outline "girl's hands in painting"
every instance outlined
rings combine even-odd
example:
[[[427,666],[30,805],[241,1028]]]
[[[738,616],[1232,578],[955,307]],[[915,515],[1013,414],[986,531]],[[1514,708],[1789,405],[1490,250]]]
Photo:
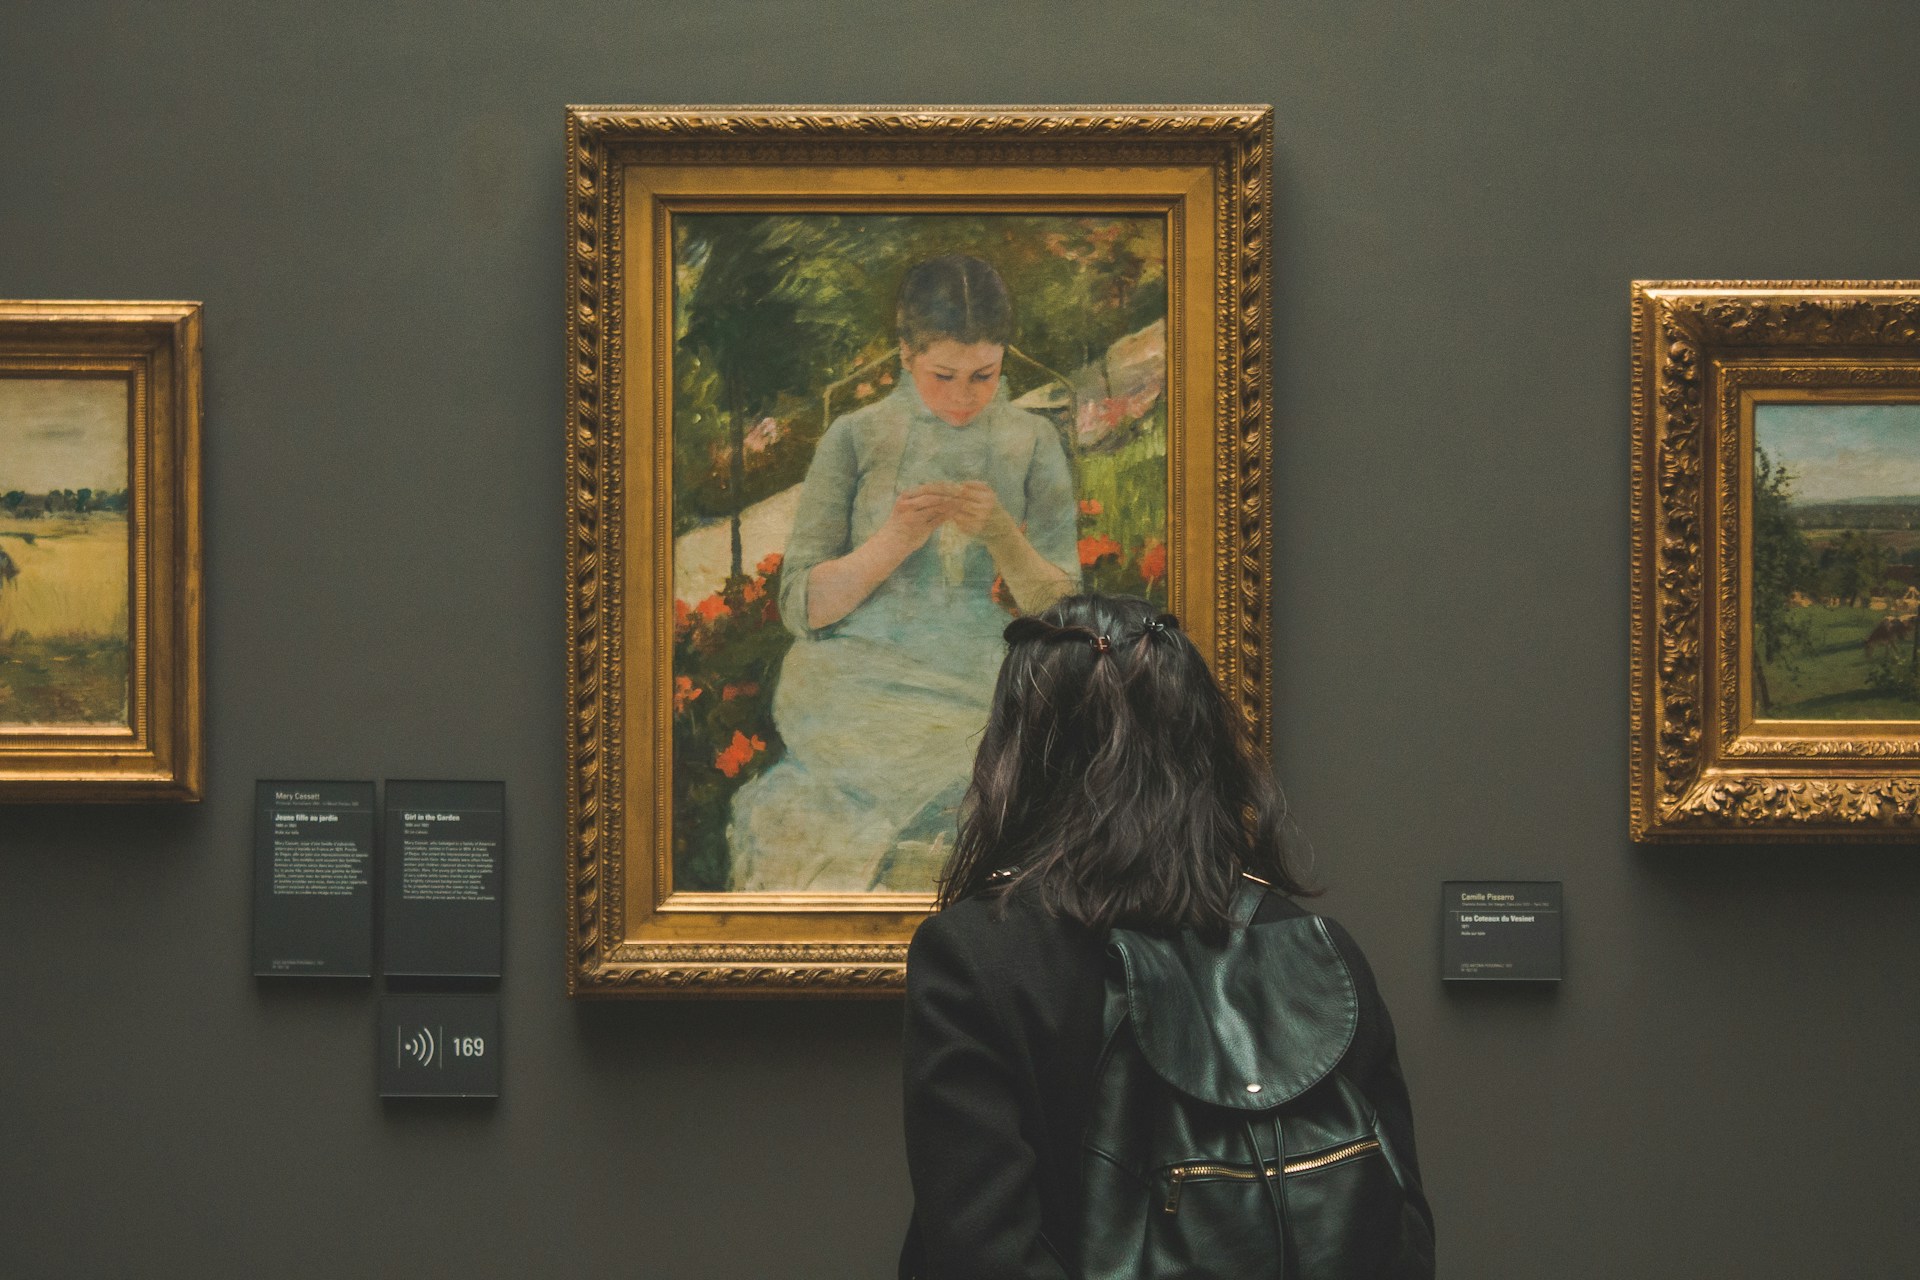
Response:
[[[962,483],[929,482],[906,490],[897,498],[887,523],[889,536],[910,551],[919,548],[942,524],[951,523],[968,535],[988,542],[1018,530],[993,487],[984,481],[973,480]]]
[[[952,518],[955,504],[962,486],[928,482],[900,493],[882,530],[894,544],[909,553],[923,545],[938,527]]]
[[[897,497],[889,516],[870,539],[846,555],[816,565],[808,575],[807,624],[817,629],[841,620],[861,604],[894,569],[923,546],[940,526],[949,522],[984,544],[1021,610],[1036,613],[1073,589],[1067,572],[1047,561],[1033,548],[990,484],[977,480],[960,483],[926,483],[904,491]]]
[[[1017,533],[1017,527],[1002,505],[994,488],[984,481],[972,480],[953,487],[956,491],[948,509],[948,518],[966,534],[990,543],[1003,539],[1008,533]]]
[[[982,481],[969,481],[957,486],[950,508],[950,520],[964,532],[980,540],[992,555],[996,569],[1023,613],[1038,613],[1072,590],[1072,582],[1067,573],[1042,557],[1001,503],[992,485]]]
[[[962,485],[930,482],[900,493],[888,517],[869,539],[844,556],[815,565],[807,577],[807,624],[819,629],[839,621],[864,602],[891,572],[926,543],[937,528],[948,521],[959,498]]]

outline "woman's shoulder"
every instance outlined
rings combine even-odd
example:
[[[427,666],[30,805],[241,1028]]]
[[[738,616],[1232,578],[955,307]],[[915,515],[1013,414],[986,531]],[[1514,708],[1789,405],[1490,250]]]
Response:
[[[899,393],[895,392],[838,413],[832,418],[830,426],[845,429],[856,428],[860,425],[893,416],[898,413],[900,406],[895,402]]]
[[[1033,891],[1006,893],[990,890],[966,897],[929,916],[921,927],[922,933],[931,930],[934,936],[959,940],[990,940],[1002,942],[1044,935],[1067,934],[1086,931],[1074,921],[1047,911]]]
[[[1048,911],[1036,891],[1024,886],[1025,891],[1003,894],[989,890],[965,898],[926,918],[913,941],[954,945],[1008,947],[1040,941],[1101,942],[1095,933],[1071,918]],[[1269,892],[1257,910],[1253,923],[1260,925],[1293,919],[1316,919],[1323,922],[1342,955],[1360,956],[1358,944],[1337,920],[1308,910],[1295,900],[1278,892]]]
[[[916,965],[947,967],[962,966],[992,977],[1029,977],[1044,973],[1049,964],[1070,956],[1103,955],[1104,941],[1074,920],[1048,912],[1032,893],[984,893],[967,897],[934,914],[921,924],[909,947],[909,980]]]
[[[886,412],[887,400],[882,400],[841,413],[830,421],[821,440],[822,446],[833,440],[862,441],[871,438],[875,431],[890,423],[894,416]]]
[[[842,413],[832,419],[821,439],[820,447],[825,448],[831,443],[842,443],[860,453],[864,454],[885,443],[903,438],[911,417],[910,398],[903,396],[901,389],[896,388],[891,394]]]

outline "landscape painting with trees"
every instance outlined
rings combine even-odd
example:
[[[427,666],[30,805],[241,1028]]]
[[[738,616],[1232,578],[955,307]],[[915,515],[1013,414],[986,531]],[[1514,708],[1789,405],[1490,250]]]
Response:
[[[704,213],[672,220],[673,874],[676,891],[927,892],[948,850],[967,776],[961,754],[981,728],[1006,620],[1080,588],[1167,599],[1167,291],[1164,217],[1033,214]],[[831,574],[890,547],[893,555],[840,606],[826,603]]]
[[[129,385],[123,378],[0,376],[0,726],[124,725],[128,722],[129,622],[129,560],[128,491]]]
[[[1751,627],[1754,661],[1754,713],[1757,718],[1783,720],[1920,720],[1920,403],[1768,402],[1755,407],[1752,512]]]

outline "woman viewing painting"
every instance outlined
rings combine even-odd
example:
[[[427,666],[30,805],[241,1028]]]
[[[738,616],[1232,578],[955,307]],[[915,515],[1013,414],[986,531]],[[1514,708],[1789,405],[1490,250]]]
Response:
[[[734,794],[729,825],[730,889],[746,891],[863,892],[885,885],[903,858],[942,862],[999,666],[1005,599],[1024,614],[1041,611],[1080,586],[1074,483],[1057,430],[1049,421],[1008,402],[1001,367],[1014,331],[1014,303],[1000,274],[983,258],[952,253],[922,261],[908,271],[898,292],[896,327],[903,375],[890,395],[834,420],[818,443],[801,489],[781,568],[778,612],[796,640],[784,659],[773,697],[773,717],[785,754]]]

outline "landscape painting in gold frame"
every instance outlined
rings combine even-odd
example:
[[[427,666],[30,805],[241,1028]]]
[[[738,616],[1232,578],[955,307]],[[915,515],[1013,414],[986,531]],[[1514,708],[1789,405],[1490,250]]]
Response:
[[[1920,282],[1706,282],[1634,284],[1632,715],[1631,832],[1644,840],[1911,840],[1920,834]]]
[[[197,302],[0,301],[0,801],[196,801],[203,791],[200,503],[201,319]]]
[[[573,995],[875,996],[901,989],[907,940],[931,907],[1009,618],[1081,588],[1147,595],[1178,613],[1262,743],[1268,742],[1270,116],[1267,108],[579,108],[569,109],[568,989]],[[854,551],[882,566],[848,589]]]

